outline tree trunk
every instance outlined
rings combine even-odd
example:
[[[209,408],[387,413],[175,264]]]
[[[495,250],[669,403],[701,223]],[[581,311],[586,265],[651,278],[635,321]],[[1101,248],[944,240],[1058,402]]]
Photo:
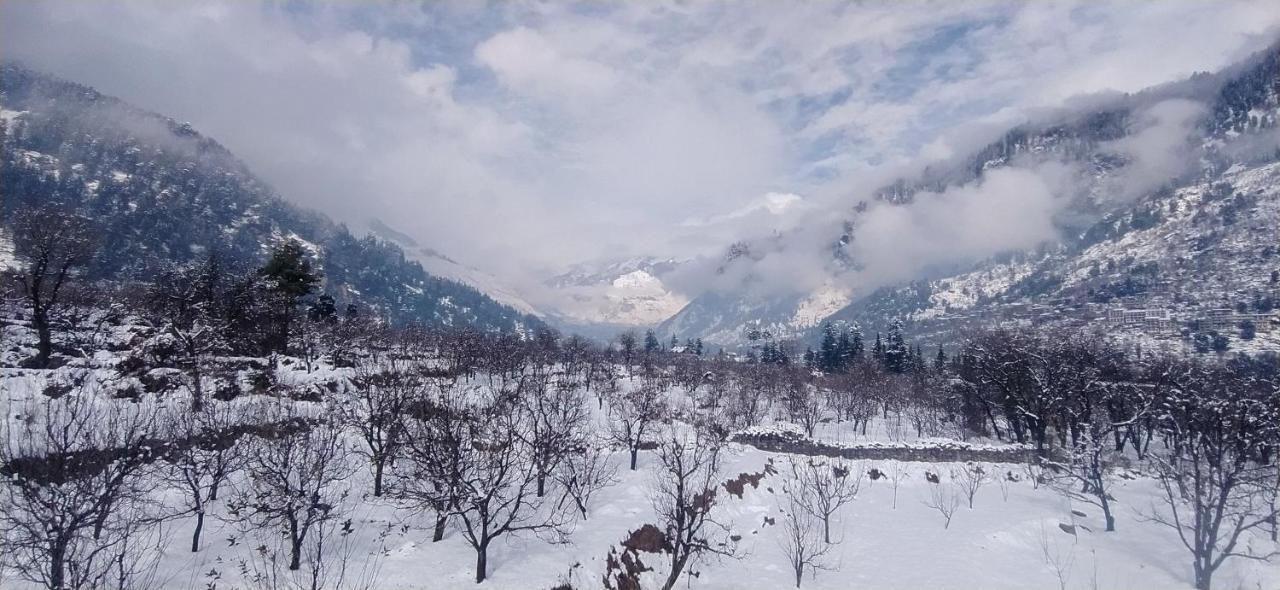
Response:
[[[1211,590],[1211,580],[1212,572],[1206,566],[1202,565],[1199,557],[1197,557],[1194,563],[1195,581],[1195,586],[1196,590]]]
[[[65,559],[66,547],[65,543],[60,540],[54,540],[50,548],[49,581],[49,586],[50,590],[63,590],[65,586]]]
[[[193,534],[191,546],[191,552],[195,553],[199,551],[199,543],[205,517],[205,513],[201,510],[196,512],[196,525]]]
[[[442,540],[445,533],[447,521],[447,514],[438,514],[437,517],[432,538],[432,542],[438,542]]]
[[[638,451],[637,447],[633,446],[630,450],[630,470],[635,471],[637,467],[637,457]]]
[[[202,411],[204,404],[204,400],[202,379],[198,358],[191,358],[192,368],[189,375],[192,382],[192,411],[197,412]]]
[[[51,331],[47,313],[43,308],[38,308],[33,312],[32,321],[38,335],[36,364],[36,368],[47,368],[52,354]]]
[[[823,518],[823,522],[824,542],[830,545],[830,533],[829,520],[830,516],[829,515]]]
[[[381,497],[383,493],[383,485],[384,461],[379,459],[374,461],[374,471],[373,496],[377,497]]]
[[[476,584],[483,582],[486,578],[487,562],[487,542],[481,542],[476,549],[477,553],[476,566]]]
[[[303,539],[298,534],[298,530],[296,522],[290,522],[291,557],[288,569],[292,571],[296,571],[300,569],[300,562]]]
[[[540,498],[545,495],[545,475],[541,472],[537,475],[536,484],[536,497]]]
[[[679,578],[685,564],[686,558],[678,558],[673,556],[671,571],[661,590],[672,590],[675,586]]]

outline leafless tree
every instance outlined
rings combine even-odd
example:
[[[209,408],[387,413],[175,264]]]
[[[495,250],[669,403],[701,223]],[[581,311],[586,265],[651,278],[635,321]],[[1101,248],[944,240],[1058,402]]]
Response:
[[[1151,519],[1174,529],[1192,556],[1195,587],[1200,590],[1209,590],[1216,569],[1231,557],[1266,561],[1280,555],[1280,550],[1256,550],[1249,542],[1241,549],[1241,539],[1276,516],[1276,507],[1268,501],[1266,491],[1276,476],[1277,465],[1263,461],[1264,449],[1273,448],[1280,434],[1280,406],[1274,385],[1262,381],[1238,368],[1197,366],[1160,406],[1161,428],[1168,442],[1168,451],[1152,454],[1163,491],[1162,506],[1153,509]]]
[[[132,566],[149,562],[134,553],[148,547],[141,542],[129,545],[130,538],[142,539],[144,523],[154,523],[156,515],[141,482],[157,436],[154,411],[143,406],[98,400],[95,392],[83,390],[28,405],[21,413],[27,421],[0,434],[3,444],[0,461],[6,472],[0,487],[0,528],[6,532],[0,539],[0,556],[21,578],[54,590],[110,586],[121,577],[136,577],[144,574]]]
[[[623,359],[623,363],[627,370],[629,377],[631,373],[630,369],[637,349],[637,336],[634,331],[628,330],[618,335],[618,343]]]
[[[402,417],[403,444],[400,449],[402,462],[397,463],[396,497],[416,508],[429,510],[435,514],[435,524],[432,541],[437,542],[444,538],[448,521],[462,499],[461,478],[467,467],[462,463],[469,458],[466,448],[472,445],[471,432],[472,411],[458,388],[444,388],[434,396],[422,391],[413,398],[409,412]]]
[[[1070,579],[1076,556],[1076,551],[1077,538],[1075,533],[1070,533],[1071,539],[1070,545],[1065,549],[1058,543],[1051,539],[1047,528],[1042,521],[1040,522],[1039,542],[1046,565],[1052,569],[1058,582],[1060,590],[1065,590]]]
[[[582,451],[586,444],[587,408],[582,392],[575,388],[549,384],[544,379],[530,383],[516,400],[516,410],[524,427],[519,431],[532,454],[536,478],[536,496],[541,497],[546,494],[547,481],[554,476],[571,456]]]
[[[1006,471],[1006,473],[998,475],[995,478],[998,486],[1000,490],[1003,501],[1007,502],[1008,500],[1012,485],[1020,480],[1020,477],[1012,471]]]
[[[412,363],[394,355],[371,354],[356,361],[348,392],[338,409],[343,422],[358,433],[363,444],[358,446],[357,452],[367,460],[373,477],[373,496],[383,496],[385,474],[389,463],[395,459],[404,440],[404,423],[402,416],[408,409],[410,404],[425,388],[424,378]]]
[[[902,481],[908,477],[908,471],[901,461],[895,461],[890,464],[887,475],[892,487],[892,508],[896,510],[896,506],[899,488]]]
[[[90,237],[89,220],[51,207],[20,210],[16,215],[13,235],[16,252],[25,262],[17,277],[24,297],[32,310],[32,324],[38,335],[37,354],[34,360],[35,368],[44,368],[48,366],[52,353],[53,316],[60,307],[63,289],[76,270],[85,266],[93,256],[93,243]]]
[[[222,336],[225,325],[216,309],[222,277],[221,264],[215,256],[198,263],[172,267],[160,273],[153,282],[148,294],[158,329],[172,340],[180,354],[178,365],[186,374],[194,411],[199,411],[204,404],[203,367],[207,356],[224,348],[225,344]]]
[[[647,434],[665,417],[666,406],[662,391],[656,387],[643,386],[621,394],[611,402],[609,409],[609,426],[610,434],[614,441],[625,446],[630,452],[630,470],[634,471],[637,466],[638,451],[645,444]]]
[[[210,503],[216,501],[220,488],[243,463],[244,455],[237,441],[236,427],[240,425],[242,416],[233,406],[221,404],[207,407],[199,411],[174,414],[169,419],[167,437],[170,442],[169,450],[164,457],[165,465],[158,471],[165,481],[180,491],[184,504],[176,510],[175,516],[194,515],[196,520],[191,541],[191,552],[200,550],[200,541]]]
[[[958,482],[959,487],[963,492],[968,502],[969,509],[973,509],[976,493],[985,485],[991,482],[991,475],[980,465],[972,463],[968,463],[959,469],[952,472],[953,481]]]
[[[863,466],[859,462],[852,465],[837,461],[810,458],[806,460],[792,459],[790,463],[791,469],[791,478],[788,484],[788,491],[792,496],[791,503],[809,512],[822,526],[822,539],[824,543],[832,543],[830,528],[832,517],[845,505],[855,500],[860,489],[863,475]]]
[[[672,590],[687,566],[705,554],[732,556],[734,547],[730,539],[712,539],[713,535],[720,533],[727,537],[728,527],[711,518],[719,485],[721,441],[717,437],[701,429],[673,426],[669,428],[656,449],[659,463],[655,470],[650,495],[659,523],[663,529],[670,554],[669,571],[662,590]]]
[[[488,551],[493,541],[507,535],[558,531],[569,521],[561,503],[536,494],[538,471],[533,457],[534,452],[521,432],[528,425],[523,425],[514,409],[499,401],[489,400],[470,415],[470,444],[462,445],[457,482],[458,501],[453,508],[453,515],[460,520],[463,537],[476,552],[476,583],[483,582],[487,575]]]
[[[928,507],[938,512],[944,520],[944,530],[949,528],[950,523],[961,502],[961,493],[952,482],[945,483],[940,482],[935,484],[928,484],[929,496],[922,502]]]
[[[824,529],[824,534],[828,536],[826,521],[815,515],[810,507],[820,501],[815,495],[814,489],[801,484],[789,488],[785,494],[786,502],[779,507],[781,514],[781,536],[779,543],[794,573],[796,588],[800,588],[805,571],[809,570],[815,576],[817,571],[831,569],[825,559],[832,548],[829,538],[825,539],[816,534],[820,521]]]
[[[353,470],[349,459],[350,450],[343,440],[341,430],[328,415],[318,421],[301,422],[287,413],[273,421],[284,431],[257,438],[249,450],[246,465],[248,484],[239,496],[227,504],[232,517],[257,529],[276,529],[287,539],[289,556],[288,569],[294,571],[301,569],[306,537],[318,526],[328,520],[341,518],[344,503],[349,492],[346,482]]]
[[[588,517],[588,508],[591,497],[597,492],[616,483],[617,467],[611,459],[611,453],[598,442],[591,440],[583,440],[581,451],[572,453],[565,458],[562,467],[556,474],[563,492],[562,502],[571,499],[584,520]]]
[[[823,401],[817,387],[793,376],[789,381],[787,390],[786,407],[789,419],[803,428],[808,436],[812,438],[816,428],[823,416]]]

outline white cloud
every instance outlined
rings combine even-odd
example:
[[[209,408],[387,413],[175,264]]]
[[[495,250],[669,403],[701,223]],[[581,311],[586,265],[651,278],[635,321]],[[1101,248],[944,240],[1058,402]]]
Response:
[[[711,255],[737,236],[768,235],[806,224],[811,230],[783,245],[782,269],[801,268],[791,258],[828,252],[834,223],[881,181],[920,162],[964,153],[1003,124],[1077,94],[1132,90],[1224,65],[1263,45],[1280,20],[1271,1],[1238,2],[1078,3],[946,2],[919,11],[888,3],[656,2],[580,5],[564,3],[193,4],[160,2],[0,4],[0,49],[2,53],[192,124],[226,144],[288,198],[355,222],[374,214],[432,247],[518,282],[536,282],[553,267],[614,255]],[[875,212],[890,227],[933,234],[917,247],[975,256],[997,246],[934,224],[947,216],[969,220],[981,203],[1007,203],[1011,211],[1040,216],[1043,203],[1004,196],[971,196],[955,211],[941,203],[908,212]],[[1115,148],[1134,152],[1153,179],[1169,173],[1168,162],[1142,142]],[[764,215],[758,200],[768,193],[805,195],[802,206]],[[1178,127],[1176,113],[1156,113],[1152,134]],[[816,262],[792,281],[805,282],[828,270]],[[933,256],[914,249],[903,267]]]

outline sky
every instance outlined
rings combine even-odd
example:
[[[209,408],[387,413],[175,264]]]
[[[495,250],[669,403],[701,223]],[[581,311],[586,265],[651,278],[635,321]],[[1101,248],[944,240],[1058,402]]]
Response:
[[[519,285],[534,283],[577,262],[644,255],[715,258],[732,241],[838,218],[897,172],[965,153],[1036,111],[1082,95],[1131,91],[1226,66],[1271,43],[1280,21],[1274,1],[1192,2],[644,2],[34,2],[7,0],[0,5],[0,54],[193,125],[225,145],[288,199],[359,227],[373,216],[441,252]],[[1042,237],[1049,181],[1009,174],[957,192],[960,203],[942,194],[911,211],[879,211],[872,235],[895,239],[913,232],[935,238],[916,245],[926,262],[935,251],[980,256]],[[936,235],[955,219],[977,217],[987,205],[1032,219],[1006,240],[979,229]],[[1152,144],[1197,107],[1173,104],[1153,112]]]

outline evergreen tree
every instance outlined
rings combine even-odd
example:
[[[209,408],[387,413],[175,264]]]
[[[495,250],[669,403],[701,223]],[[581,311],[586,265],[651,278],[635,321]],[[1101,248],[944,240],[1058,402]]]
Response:
[[[911,349],[905,341],[902,330],[902,324],[900,320],[895,319],[890,326],[883,349],[883,363],[887,371],[897,374],[902,374],[908,370],[911,362]]]
[[[838,367],[841,363],[839,342],[836,329],[832,324],[828,323],[823,326],[823,335],[820,347],[820,351],[817,362],[817,368],[823,372],[832,373],[836,372]]]
[[[947,359],[941,343],[940,343],[936,354],[933,367],[936,372],[941,372],[944,370]]]
[[[679,342],[677,337],[674,333],[671,338],[671,341],[668,349],[673,350],[679,346]]]
[[[847,353],[844,358],[845,366],[849,366],[853,363],[861,360],[864,352],[864,345],[861,332],[856,326],[849,329],[846,334],[849,344],[847,348]]]
[[[275,249],[270,259],[258,272],[268,283],[275,322],[275,332],[268,343],[268,349],[277,352],[285,352],[289,340],[290,328],[294,315],[301,300],[315,291],[321,279],[320,275],[312,269],[312,264],[300,242],[294,239],[289,239]]]
[[[885,357],[885,349],[881,339],[881,335],[878,331],[876,334],[876,339],[872,351],[872,357],[877,365],[883,365]]]
[[[701,338],[696,338],[694,342],[694,351],[697,356],[702,356],[704,352],[704,347],[703,342]]]
[[[644,344],[644,352],[647,354],[651,354],[661,350],[661,345],[656,336],[652,330],[647,330],[646,332]]]

